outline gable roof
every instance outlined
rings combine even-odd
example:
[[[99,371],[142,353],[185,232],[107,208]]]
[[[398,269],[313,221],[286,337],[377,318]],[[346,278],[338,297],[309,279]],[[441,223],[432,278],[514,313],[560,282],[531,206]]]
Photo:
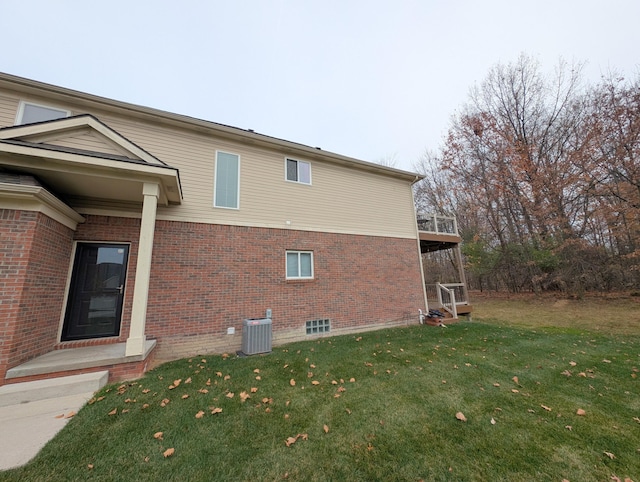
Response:
[[[0,166],[36,176],[66,198],[102,199],[106,200],[138,203],[142,201],[142,184],[148,182],[157,183],[160,187],[160,196],[158,202],[165,205],[181,203],[182,195],[178,170],[166,164],[90,115],[77,116],[24,125],[0,128]]]
[[[62,151],[81,153],[94,157],[111,157],[122,160],[131,161],[140,161],[147,164],[164,166],[168,165],[135,144],[90,114],[82,114],[80,115],[30,124],[0,128],[0,141],[12,141],[26,145],[41,146]],[[85,133],[88,131],[100,139],[105,149],[100,151],[69,148],[66,149],[62,146],[57,146],[55,142],[79,133]],[[113,151],[114,146],[123,154],[119,156],[114,155],[110,156],[104,151]]]

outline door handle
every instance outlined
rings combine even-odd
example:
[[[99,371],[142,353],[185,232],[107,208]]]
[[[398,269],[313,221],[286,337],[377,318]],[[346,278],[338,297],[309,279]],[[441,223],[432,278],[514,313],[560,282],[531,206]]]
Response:
[[[119,294],[122,294],[123,292],[123,287],[125,286],[121,285],[117,288],[119,292]]]

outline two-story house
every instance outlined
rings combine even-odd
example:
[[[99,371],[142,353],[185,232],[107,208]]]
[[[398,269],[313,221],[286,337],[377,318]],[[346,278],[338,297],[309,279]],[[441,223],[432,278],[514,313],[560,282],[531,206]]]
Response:
[[[418,310],[427,308],[412,187],[418,175],[237,128],[109,99],[0,73],[0,385],[70,373],[109,369],[111,379],[139,376],[151,363],[199,354],[240,350],[244,319],[270,317],[274,344],[328,334],[344,334],[417,321]],[[56,365],[57,353],[74,349],[73,362]]]

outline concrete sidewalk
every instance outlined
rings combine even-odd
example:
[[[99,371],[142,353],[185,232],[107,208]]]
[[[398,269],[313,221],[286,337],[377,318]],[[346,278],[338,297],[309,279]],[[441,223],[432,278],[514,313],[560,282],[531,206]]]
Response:
[[[78,411],[93,395],[93,391],[91,392],[33,401],[0,407],[0,470],[6,470],[23,465],[32,459],[48,441],[54,437],[66,424],[71,418],[64,418],[74,412]]]

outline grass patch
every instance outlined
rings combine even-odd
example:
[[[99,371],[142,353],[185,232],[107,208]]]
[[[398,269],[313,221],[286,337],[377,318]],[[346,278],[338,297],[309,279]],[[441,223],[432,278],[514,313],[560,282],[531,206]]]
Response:
[[[275,349],[270,355],[248,358],[205,356],[168,363],[154,370],[138,381],[106,387],[25,467],[0,473],[1,481],[60,480],[318,480],[417,480],[603,481],[615,476],[640,481],[640,404],[638,382],[640,363],[640,337],[571,329],[516,327],[480,322],[463,322],[444,328],[417,326],[297,343]],[[456,412],[463,412],[468,421],[456,420]],[[176,449],[171,457],[162,456],[167,448]],[[153,438],[156,432],[163,432],[162,439]]]

